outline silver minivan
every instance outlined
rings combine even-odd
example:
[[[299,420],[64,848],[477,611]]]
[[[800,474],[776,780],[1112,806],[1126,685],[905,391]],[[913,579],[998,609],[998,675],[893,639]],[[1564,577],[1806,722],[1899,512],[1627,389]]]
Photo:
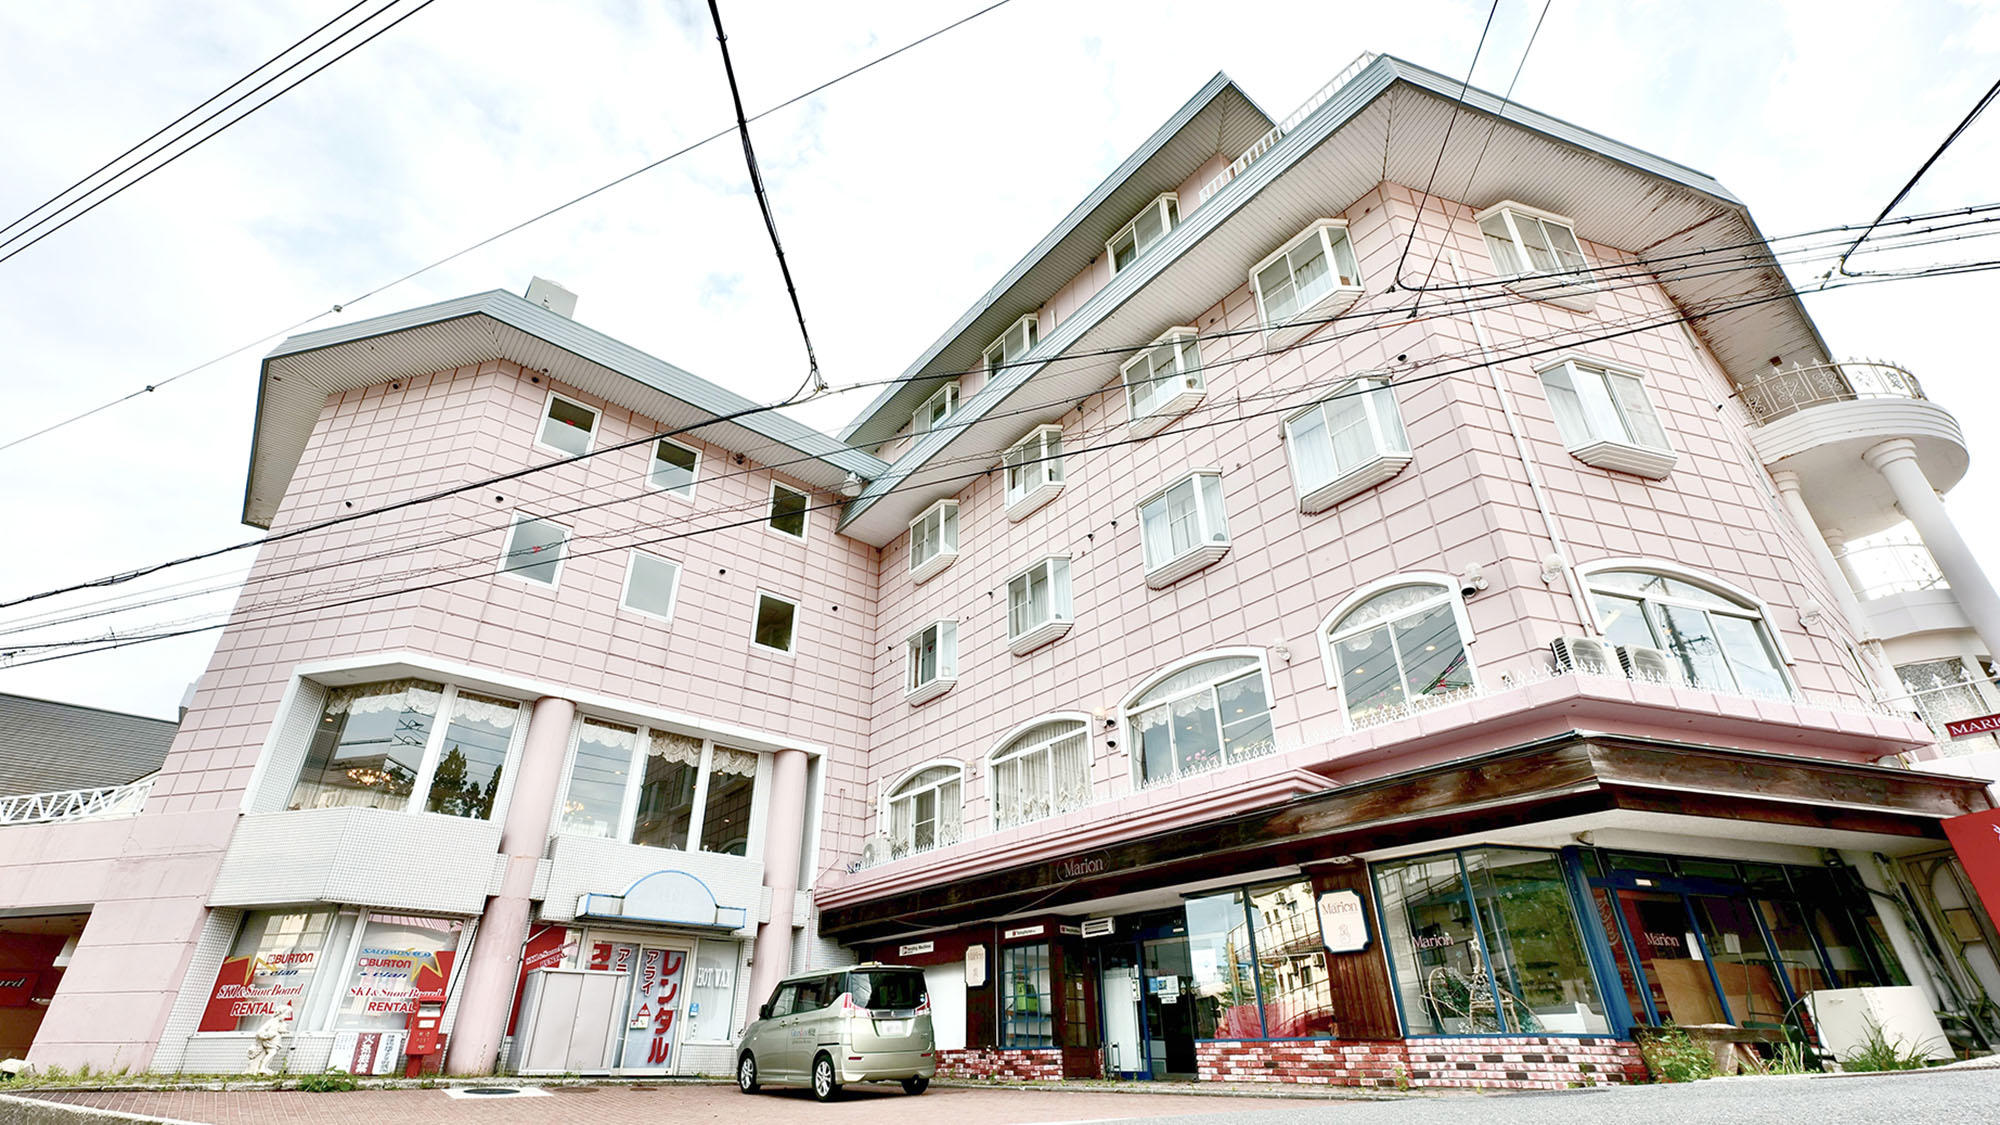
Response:
[[[835,1097],[845,1083],[899,1081],[907,1094],[922,1094],[935,1072],[937,1062],[929,1000],[921,968],[868,963],[845,969],[797,975],[784,979],[745,1030],[737,1049],[736,1077],[742,1093],[755,1093],[763,1083],[806,1082],[821,1102]]]

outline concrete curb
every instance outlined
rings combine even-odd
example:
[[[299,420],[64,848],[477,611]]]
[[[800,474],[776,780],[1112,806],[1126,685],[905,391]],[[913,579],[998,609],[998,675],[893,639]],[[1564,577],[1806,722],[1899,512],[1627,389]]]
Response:
[[[201,1125],[180,1119],[156,1117],[8,1094],[0,1094],[0,1113],[8,1122],[20,1125],[147,1125]]]

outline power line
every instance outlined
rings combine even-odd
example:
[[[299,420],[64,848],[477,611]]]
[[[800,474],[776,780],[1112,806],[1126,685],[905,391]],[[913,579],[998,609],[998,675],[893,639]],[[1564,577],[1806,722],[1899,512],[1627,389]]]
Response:
[[[422,0],[415,7],[305,74],[273,95],[144,172],[65,218],[59,223],[31,239],[19,241],[28,233],[54,217],[54,213],[1,243],[0,249],[18,242],[0,256],[0,263],[4,263],[86,215],[98,207],[197,149],[284,94],[296,88],[354,52],[429,7],[436,0]],[[182,133],[177,140],[191,133],[194,128],[206,123],[306,61],[326,47],[321,47],[306,55]],[[387,12],[398,0],[393,1],[365,18],[358,24],[324,46],[331,46],[369,21]],[[168,147],[164,144],[154,155]]]
[[[309,612],[316,613],[491,577],[483,562],[479,571],[420,585],[375,591],[353,598],[200,627],[115,639],[94,638],[14,646],[1,655],[10,656],[29,650],[72,649],[26,661],[15,661],[10,666],[20,667],[210,631],[232,624],[253,624]],[[1585,343],[1601,342],[1792,298],[1794,290],[1767,294],[1696,313],[1671,316],[1614,332],[1600,334],[1397,381],[1391,387],[1431,381],[1507,362],[1564,351]],[[750,518],[577,553],[565,551],[562,559],[585,558],[727,531],[766,522],[767,514]],[[1297,404],[1283,404],[1270,409],[1218,418],[1200,424],[1175,428],[1182,433],[1295,411]],[[2000,260],[1946,265],[1925,276],[1943,276],[2000,269]],[[1152,440],[1129,436],[1091,446],[1066,448],[1060,456],[1096,452]],[[974,480],[993,471],[989,464],[965,473],[924,481],[925,486]],[[1882,283],[1903,278],[1870,278],[1857,278],[1840,286]],[[807,505],[806,512],[838,509],[844,501]],[[543,564],[544,559],[518,566],[501,568],[500,573]],[[890,492],[914,486],[906,479],[891,487]],[[1342,394],[1375,393],[1375,388]],[[1030,459],[1030,463],[1052,459],[1046,456]],[[1342,397],[1334,394],[1314,401]],[[980,459],[990,463],[990,452]]]
[[[1910,179],[1835,263],[1834,271],[1846,276],[1852,276],[1845,268],[1845,263],[1874,229],[1904,200],[1928,171],[1963,134],[2000,93],[2000,79],[1978,100],[1966,116],[1923,163]]]
[[[582,203],[598,195],[693,152],[735,131],[733,126],[718,131],[486,237],[291,325],[129,394],[0,445],[0,452],[79,421],[233,357],[237,354],[327,316],[345,312],[362,301],[396,287]],[[1005,6],[1012,0],[997,0],[961,18],[839,74],[747,118],[751,123],[787,108]]]
[[[719,11],[717,0],[708,0],[732,101],[749,176],[803,339],[809,363],[809,373],[805,384],[791,397],[795,400],[809,388],[815,393],[824,390],[826,385],[820,371],[795,284],[784,253],[772,208],[756,156]]]
[[[1470,88],[1471,81],[1498,8],[1499,0],[1493,0],[1459,94],[1455,99],[1439,151],[1416,212],[1419,221],[1432,189],[1458,115]],[[1416,229],[1414,225],[1399,257],[1393,276],[1399,279],[1409,251],[1414,240]]]

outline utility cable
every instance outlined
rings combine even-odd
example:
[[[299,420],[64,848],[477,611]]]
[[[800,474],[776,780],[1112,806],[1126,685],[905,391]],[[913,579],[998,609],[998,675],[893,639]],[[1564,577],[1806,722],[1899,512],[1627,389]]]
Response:
[[[1439,150],[1416,212],[1419,221],[1433,187],[1459,113],[1469,92],[1471,81],[1498,8],[1499,0],[1493,0],[1465,78],[1461,84],[1461,91],[1454,101]],[[1415,238],[1415,225],[1408,236],[1392,276],[1400,279],[1407,255]]]
[[[1833,271],[1845,276],[1853,276],[1845,268],[1846,261],[1860,246],[1868,236],[1910,193],[1925,174],[1964,133],[2000,93],[2000,79],[1978,100],[1966,116],[1923,163],[1909,180],[1839,259]]]

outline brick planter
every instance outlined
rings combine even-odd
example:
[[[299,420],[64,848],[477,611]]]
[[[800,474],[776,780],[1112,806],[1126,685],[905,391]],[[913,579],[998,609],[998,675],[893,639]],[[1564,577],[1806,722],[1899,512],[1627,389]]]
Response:
[[[993,1079],[1016,1081],[1060,1081],[1063,1077],[1063,1057],[1060,1048],[1003,1049],[999,1047],[940,1051],[936,1075],[941,1078],[982,1080]]]
[[[1608,1038],[1498,1036],[1379,1041],[1348,1041],[1327,1039],[1203,1041],[1197,1043],[1198,1075],[1204,1081],[1241,1082],[1286,1082],[1364,1087],[1462,1087],[1552,1089],[1646,1081],[1646,1069],[1635,1044]]]

